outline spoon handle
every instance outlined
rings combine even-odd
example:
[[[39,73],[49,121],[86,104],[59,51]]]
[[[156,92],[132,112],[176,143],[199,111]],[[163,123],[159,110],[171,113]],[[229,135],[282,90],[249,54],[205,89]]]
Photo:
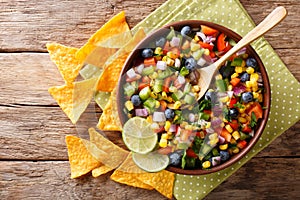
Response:
[[[217,61],[216,61],[215,65],[217,69],[221,66],[222,63],[226,61],[229,57],[256,39],[263,35],[268,31],[274,27],[284,19],[287,14],[287,12],[285,8],[281,6],[275,8],[263,21],[248,33],[232,48]]]

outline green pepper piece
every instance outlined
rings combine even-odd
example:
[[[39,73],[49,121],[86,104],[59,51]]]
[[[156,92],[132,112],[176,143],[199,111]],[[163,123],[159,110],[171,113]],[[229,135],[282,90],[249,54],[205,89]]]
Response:
[[[231,62],[231,66],[241,66],[243,61],[243,59],[239,57],[238,57],[234,58],[235,59]]]

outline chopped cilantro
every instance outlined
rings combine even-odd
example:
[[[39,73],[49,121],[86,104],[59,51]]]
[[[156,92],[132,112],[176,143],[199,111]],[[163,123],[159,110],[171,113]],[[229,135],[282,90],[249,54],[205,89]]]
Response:
[[[237,108],[243,109],[244,107],[244,105],[239,102],[238,101],[235,105],[234,103],[234,107]]]
[[[250,127],[252,128],[256,126],[257,122],[256,116],[254,112],[252,112],[251,115]]]

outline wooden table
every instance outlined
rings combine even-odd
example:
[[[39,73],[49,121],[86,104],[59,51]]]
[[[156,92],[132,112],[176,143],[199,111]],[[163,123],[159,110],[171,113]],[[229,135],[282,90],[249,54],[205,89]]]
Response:
[[[66,134],[76,134],[77,129],[68,119],[47,92],[47,87],[64,84],[55,66],[50,60],[45,47],[46,42],[55,41],[70,46],[80,47],[100,26],[115,14],[122,10],[127,11],[128,23],[132,27],[161,5],[164,1],[154,0],[135,1],[131,0],[116,0],[112,1],[104,0],[87,1],[78,0],[70,1],[46,0],[42,1],[2,0],[0,6],[0,59],[1,63],[0,86],[0,199],[144,199],[165,199],[157,192],[135,188],[113,182],[109,179],[110,173],[95,179],[89,175],[77,180],[70,179],[70,173],[66,147],[64,140]],[[208,195],[206,199],[217,199],[221,197],[225,199],[296,199],[300,197],[300,154],[299,150],[300,140],[300,121],[274,141],[274,142]],[[267,34],[266,37],[292,73],[300,80],[299,60],[300,4],[299,0],[241,0],[241,2],[257,24],[273,9],[279,5],[285,6],[289,12],[289,16],[277,27]],[[113,133],[107,133],[114,139]]]

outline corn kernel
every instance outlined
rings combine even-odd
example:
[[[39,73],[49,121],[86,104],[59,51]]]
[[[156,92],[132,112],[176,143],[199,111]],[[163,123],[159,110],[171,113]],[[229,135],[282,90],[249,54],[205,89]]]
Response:
[[[246,108],[244,107],[242,108],[238,108],[239,113],[243,114],[244,113],[245,113]]]
[[[219,145],[219,149],[222,150],[226,150],[228,148],[228,144],[222,144],[224,145]]]
[[[233,89],[233,87],[230,83],[227,88],[229,90],[227,91],[232,91]]]
[[[173,136],[173,133],[171,132],[167,132],[168,136],[169,137]]]
[[[153,121],[152,120],[152,116],[149,116],[146,118],[147,122],[152,123]]]
[[[254,73],[254,71],[255,71],[253,67],[248,67],[246,70],[247,73],[250,74]]]
[[[128,101],[125,102],[125,106],[128,111],[130,111],[134,109],[133,103],[132,102],[128,100]]]
[[[227,97],[224,97],[220,99],[221,101],[221,102],[225,103],[230,101],[230,100],[229,96],[225,96]]]
[[[154,102],[156,103],[155,106],[155,108],[159,108],[160,106],[160,102],[158,101]]]
[[[225,125],[225,123],[223,121],[220,125],[220,127],[224,127]],[[226,121],[228,122],[227,119]]]
[[[224,78],[221,76],[223,75],[219,74],[216,76],[215,77],[216,80],[220,80]]]
[[[241,123],[246,123],[248,121],[243,117],[238,117],[238,121]]]
[[[230,133],[234,132],[233,131],[232,127],[228,124],[225,126],[225,129]]]
[[[169,92],[172,92],[173,93],[177,91],[178,89],[174,86],[170,86],[169,88]]]
[[[237,147],[233,149],[233,153],[235,154],[239,153],[240,149],[239,151],[239,147],[238,149]]]
[[[207,129],[211,127],[211,122],[207,122],[205,128]]]
[[[209,49],[204,49],[204,55],[210,55],[210,53]]]
[[[193,130],[193,126],[188,124],[188,125],[185,126],[185,129],[188,130]]]
[[[227,123],[229,121],[225,118],[223,118],[223,122]]]
[[[174,104],[174,109],[176,110],[180,108],[181,104],[181,102],[180,101],[176,101]]]
[[[242,68],[243,73],[244,72],[245,72],[247,68],[244,66]]]
[[[259,102],[263,102],[263,95],[261,94],[259,94],[258,100]]]
[[[211,165],[210,161],[205,161],[204,163],[203,161],[202,167],[205,169],[209,168]]]
[[[235,68],[235,72],[239,74],[243,72],[243,68],[238,66],[236,67]]]
[[[250,81],[246,81],[246,83],[245,83],[247,88],[251,88],[252,86],[251,82]]]
[[[194,35],[196,36],[192,39],[196,42],[199,42],[200,41],[200,37],[199,39],[198,35]]]
[[[167,133],[163,133],[161,136],[161,139],[166,139],[167,140],[169,136],[168,135]]]
[[[260,94],[256,92],[253,92],[253,96],[255,99],[259,99],[258,98]]]
[[[232,134],[233,138],[236,140],[240,139],[240,133],[238,131],[234,131]]]
[[[200,87],[198,85],[194,85],[192,88],[192,91],[195,92],[199,92],[200,91]]]
[[[237,143],[235,139],[233,138],[230,139],[230,144],[234,144],[233,145]]]
[[[240,75],[238,73],[234,73],[231,75],[231,79],[236,78]]]
[[[259,78],[259,75],[256,73],[252,73],[250,76],[250,81],[253,81],[257,82]]]
[[[246,63],[243,59],[241,66],[243,69],[246,65]]]
[[[161,138],[159,144],[159,146],[163,148],[166,147],[167,147],[168,142],[167,139],[165,139]]]
[[[166,56],[165,55],[162,59],[162,61],[166,62],[168,57]]]
[[[158,95],[157,93],[151,92],[150,96],[155,99],[157,99]]]
[[[164,52],[163,51],[161,47],[156,47],[155,52],[154,50],[154,54],[156,54],[160,55]]]
[[[165,99],[168,97],[166,93],[167,92],[162,92],[162,98]]]
[[[252,87],[252,91],[256,92],[258,89],[258,85],[257,84],[253,86]]]
[[[171,122],[170,121],[166,121],[166,122],[164,127],[165,131],[169,131],[169,130],[171,126]]]
[[[167,58],[166,62],[168,66],[173,66],[175,62],[173,59],[169,58]]]
[[[173,98],[171,97],[166,97],[168,98],[164,99],[170,103],[173,102]]]
[[[174,52],[169,51],[167,54],[168,58],[169,56],[170,58],[175,60],[175,59],[179,56],[173,53]]]

